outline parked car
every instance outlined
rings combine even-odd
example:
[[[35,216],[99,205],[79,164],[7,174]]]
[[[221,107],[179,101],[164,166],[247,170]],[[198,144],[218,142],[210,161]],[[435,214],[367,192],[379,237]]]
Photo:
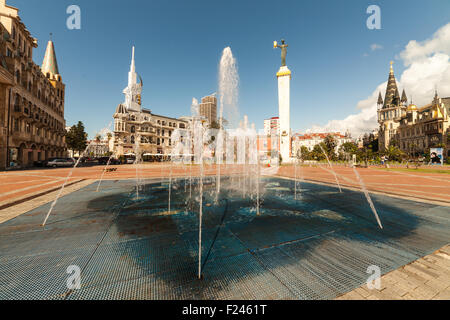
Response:
[[[120,164],[120,162],[119,160],[112,157],[101,157],[97,158],[98,163],[102,165],[105,165],[109,162],[110,165],[115,165]]]
[[[34,161],[34,163],[33,163],[35,167],[44,167],[46,162],[41,160],[37,160],[39,161]]]
[[[48,161],[47,164],[48,167],[54,167],[52,168],[61,167],[71,167],[75,165],[75,163],[74,159],[70,158],[56,158],[58,159],[53,159]]]

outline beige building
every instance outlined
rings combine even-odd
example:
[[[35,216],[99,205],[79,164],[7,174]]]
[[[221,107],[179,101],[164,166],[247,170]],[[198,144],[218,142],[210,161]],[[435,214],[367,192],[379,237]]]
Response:
[[[391,61],[390,71],[384,100],[384,102],[380,92],[378,99],[378,122],[380,125],[378,135],[379,133],[379,150],[382,151],[386,150],[389,146],[391,142],[396,136],[398,127],[399,127],[401,118],[406,115],[407,107],[407,97],[404,89],[401,98],[400,96],[392,65]]]
[[[449,117],[450,111],[450,98],[439,98],[436,91],[433,101],[429,104],[420,108],[413,104],[407,104],[406,94],[404,90],[400,98],[391,62],[390,72],[384,102],[380,94],[378,100],[378,121],[380,125],[378,133],[379,135],[379,151],[385,150],[392,144],[396,145],[403,151],[412,156],[429,152],[432,147],[444,147],[444,157],[450,157],[450,143],[449,139],[450,129]]]
[[[171,136],[174,130],[178,128],[185,129],[188,127],[188,121],[154,114],[149,110],[141,107],[142,80],[138,83],[135,69],[134,48],[133,49],[132,61],[128,79],[128,85],[124,90],[125,102],[118,105],[114,114],[114,138],[113,153],[117,158],[123,155],[140,153],[140,155],[163,154],[169,154],[172,149],[172,143]]]
[[[209,96],[207,96],[202,98],[199,107],[199,114],[207,119],[210,124],[214,122],[217,122],[217,98],[213,95]]]
[[[64,101],[65,87],[58,69],[53,42],[49,40],[42,67],[36,65],[33,61],[33,49],[37,47],[37,40],[33,38],[18,15],[19,10],[6,4],[5,0],[0,0],[0,55],[1,59],[0,74],[0,169],[16,166],[24,167],[32,166],[35,161],[43,161],[51,157],[65,156],[66,151],[65,138]]]
[[[401,150],[411,155],[421,154],[430,151],[430,148],[439,147],[444,147],[444,157],[450,157],[450,143],[449,139],[450,129],[450,121],[449,117],[450,111],[450,98],[439,98],[436,92],[433,102],[419,109],[416,105],[412,104],[408,106],[406,115],[401,118],[397,134],[397,141]]]

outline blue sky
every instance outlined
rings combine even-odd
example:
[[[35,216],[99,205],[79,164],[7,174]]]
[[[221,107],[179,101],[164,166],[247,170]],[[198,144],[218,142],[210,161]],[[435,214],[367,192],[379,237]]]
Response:
[[[294,131],[305,130],[316,124],[321,125],[332,119],[340,119],[355,112],[358,101],[365,99],[388,77],[389,61],[399,54],[410,40],[425,40],[450,20],[450,0],[416,1],[407,0],[375,1],[356,0],[334,1],[329,0],[303,1],[229,0],[225,1],[207,0],[161,0],[155,1],[71,0],[7,0],[8,4],[20,8],[20,16],[39,44],[34,55],[35,62],[41,64],[49,34],[53,34],[60,71],[67,88],[66,93],[65,118],[68,126],[83,120],[91,137],[111,122],[115,108],[123,99],[122,90],[126,85],[132,45],[136,45],[136,58],[137,70],[144,80],[143,105],[155,113],[175,117],[189,114],[192,97],[200,98],[217,90],[217,75],[219,59],[224,47],[230,46],[237,60],[240,78],[239,109],[241,115],[247,114],[259,129],[263,127],[263,119],[278,115],[276,74],[280,64],[280,52],[272,48],[272,41],[285,38],[289,46],[287,63],[293,74],[291,85],[291,126]],[[67,30],[66,25],[66,8],[72,4],[80,5],[82,15],[82,30]],[[380,5],[382,17],[382,30],[368,30],[366,8],[372,4]],[[394,67],[399,75],[405,67],[399,61]],[[379,44],[383,48],[371,51],[371,44]]]

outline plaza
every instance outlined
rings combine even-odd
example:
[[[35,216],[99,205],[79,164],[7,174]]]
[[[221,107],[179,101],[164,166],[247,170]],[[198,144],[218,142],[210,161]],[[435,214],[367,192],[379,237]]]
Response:
[[[0,300],[200,300],[198,305],[190,301],[187,313],[217,309],[201,307],[202,300],[450,300],[450,50],[441,44],[450,42],[450,23],[444,24],[447,3],[434,6],[420,2],[406,7],[415,15],[427,12],[422,28],[413,23],[402,35],[403,26],[383,13],[390,21],[382,38],[375,35],[381,27],[381,8],[377,5],[349,8],[331,1],[326,6],[303,2],[245,4],[238,1],[198,3],[192,2],[118,2],[113,4],[81,0],[65,8],[48,3],[20,5],[21,0],[0,1]],[[379,83],[381,67],[395,57],[398,69],[391,60],[387,81]],[[317,19],[326,9],[331,16],[345,11],[345,19]],[[388,2],[391,12],[405,12],[406,5]],[[34,34],[51,34],[43,49]],[[68,15],[64,25],[57,12]],[[25,7],[22,14],[12,3]],[[430,37],[415,40],[411,34]]]
[[[117,170],[105,173],[98,192],[97,188],[104,166],[77,168],[67,182],[68,168],[1,173],[1,187],[9,190],[8,198],[1,198],[0,222],[0,269],[2,273],[0,295],[2,299],[340,299],[448,299],[449,238],[450,182],[446,173],[430,173],[388,170],[381,168],[357,169],[369,190],[383,225],[379,230],[350,167],[335,167],[343,192],[337,188],[333,174],[317,166],[281,166],[276,173],[262,177],[260,186],[263,190],[260,216],[256,214],[253,200],[236,195],[235,190],[223,191],[219,204],[214,204],[214,188],[217,170],[214,165],[204,167],[204,191],[202,280],[197,279],[198,229],[198,180],[189,185],[189,169],[193,177],[198,175],[199,166],[163,164],[140,165],[140,198],[136,201],[136,165],[116,166]],[[367,290],[365,283],[368,276],[366,269],[370,264],[379,266],[383,275],[381,290]],[[80,290],[69,290],[66,286],[68,265],[78,265],[82,270]],[[243,172],[243,166],[228,166],[221,169],[222,174],[236,183]],[[60,187],[66,180],[66,187],[46,225],[42,227],[42,222]],[[168,210],[169,173],[171,171],[172,207]],[[403,291],[394,294],[399,283],[403,284]],[[194,198],[190,202],[189,187]],[[294,199],[294,187],[298,193]]]

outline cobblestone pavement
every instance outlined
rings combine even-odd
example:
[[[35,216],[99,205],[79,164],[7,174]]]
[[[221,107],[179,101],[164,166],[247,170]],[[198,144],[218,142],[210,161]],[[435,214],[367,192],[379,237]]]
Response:
[[[395,270],[381,277],[381,285],[380,289],[368,289],[366,284],[337,298],[337,300],[431,300],[450,300],[450,244],[433,253]]]

